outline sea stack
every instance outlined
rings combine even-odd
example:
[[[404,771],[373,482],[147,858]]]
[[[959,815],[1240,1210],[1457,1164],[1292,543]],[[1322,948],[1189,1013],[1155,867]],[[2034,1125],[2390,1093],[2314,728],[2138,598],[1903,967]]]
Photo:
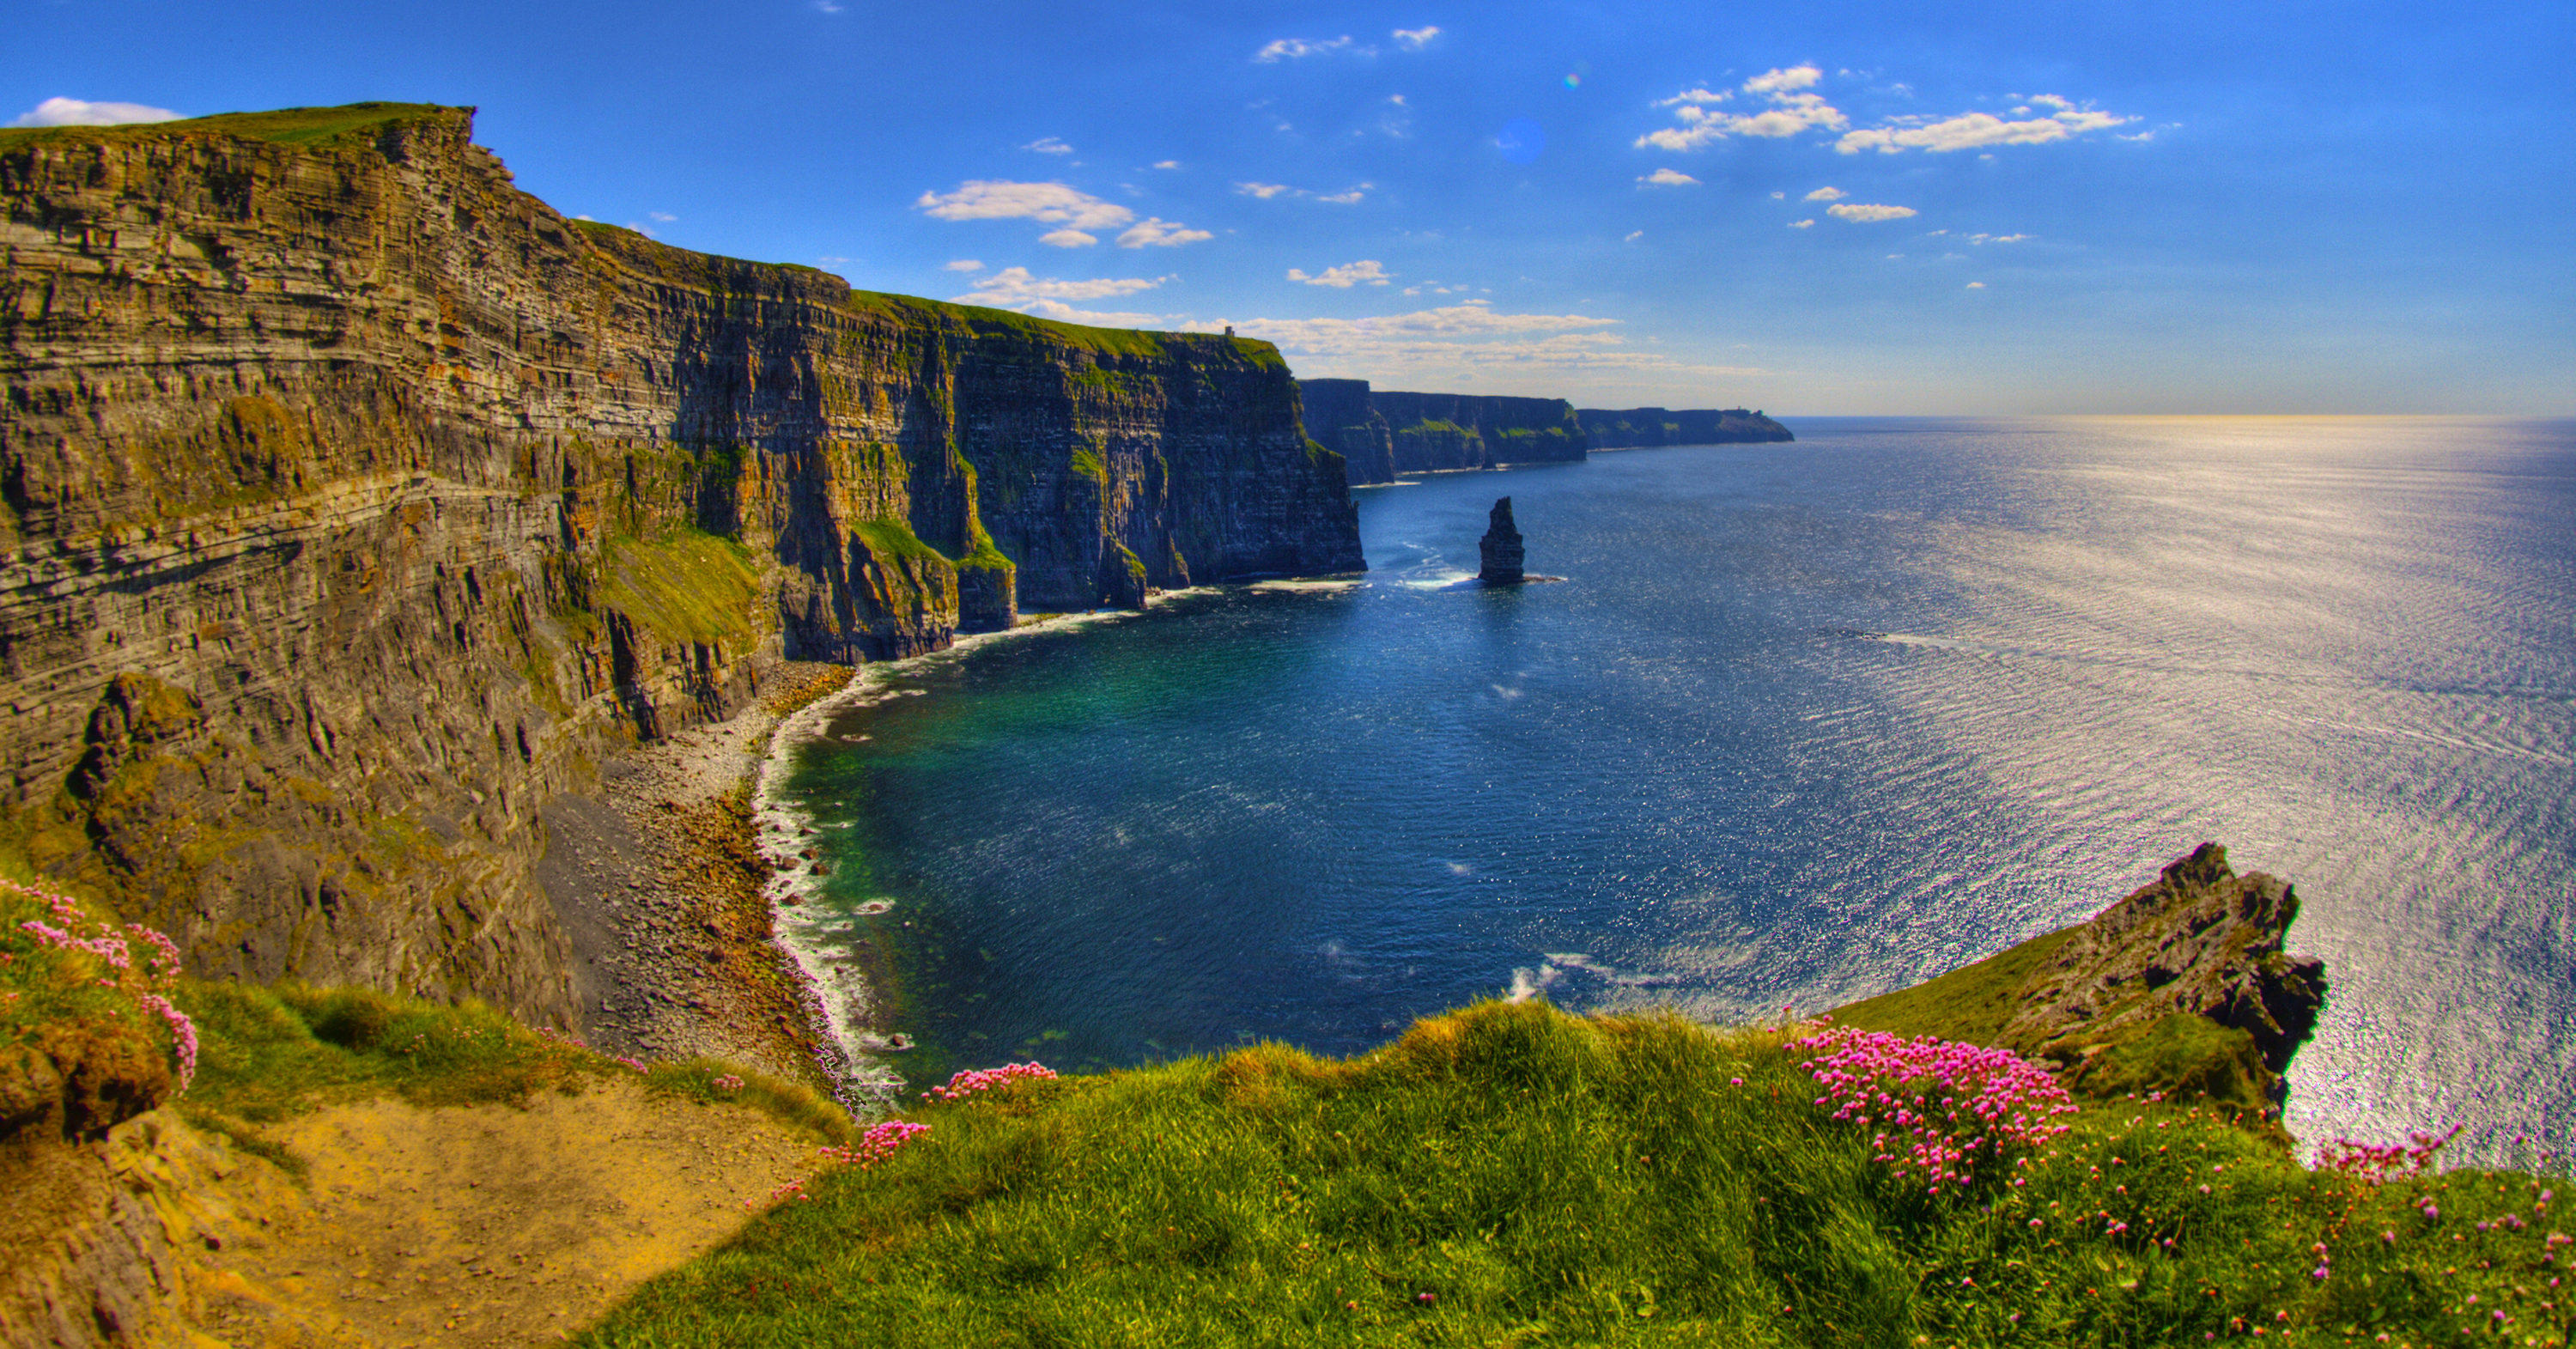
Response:
[[[1478,579],[1484,585],[1515,585],[1524,582],[1524,556],[1523,537],[1516,529],[1510,497],[1497,500],[1490,513],[1490,528],[1480,543],[1481,569]]]

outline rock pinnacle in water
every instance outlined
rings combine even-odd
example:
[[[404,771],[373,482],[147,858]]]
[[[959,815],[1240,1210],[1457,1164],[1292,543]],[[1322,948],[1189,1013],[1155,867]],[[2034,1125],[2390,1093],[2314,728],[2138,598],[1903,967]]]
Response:
[[[1478,580],[1487,585],[1518,584],[1524,580],[1524,557],[1523,536],[1516,530],[1510,497],[1497,500],[1491,511],[1489,529],[1480,542],[1481,568]]]

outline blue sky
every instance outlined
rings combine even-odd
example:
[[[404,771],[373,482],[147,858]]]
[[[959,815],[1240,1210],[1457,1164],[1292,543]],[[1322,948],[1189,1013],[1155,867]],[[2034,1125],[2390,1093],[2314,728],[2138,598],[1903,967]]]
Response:
[[[478,135],[550,204],[715,253],[823,266],[866,288],[980,301],[1083,322],[1237,329],[1280,342],[1299,374],[1369,377],[1384,387],[1566,396],[1585,406],[1759,406],[1776,413],[2576,413],[2576,7],[2559,0],[2439,4],[1904,4],[894,5],[865,0],[738,0],[734,3],[161,4],[145,0],[4,0],[0,121],[101,115],[106,103],[193,114],[384,99],[478,105]]]

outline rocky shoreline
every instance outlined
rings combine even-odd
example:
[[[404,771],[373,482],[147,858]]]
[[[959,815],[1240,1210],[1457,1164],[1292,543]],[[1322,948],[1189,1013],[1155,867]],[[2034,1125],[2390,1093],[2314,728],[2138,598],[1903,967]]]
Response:
[[[722,1057],[780,1077],[830,1086],[816,1053],[823,1048],[800,1000],[800,980],[791,960],[774,942],[765,885],[772,871],[756,846],[749,795],[779,726],[797,710],[849,686],[854,668],[827,662],[781,662],[761,672],[762,695],[730,717],[640,744],[601,766],[597,792],[559,795],[543,809],[550,843],[537,871],[540,884],[571,941],[580,1032],[592,1046],[634,1058]]]

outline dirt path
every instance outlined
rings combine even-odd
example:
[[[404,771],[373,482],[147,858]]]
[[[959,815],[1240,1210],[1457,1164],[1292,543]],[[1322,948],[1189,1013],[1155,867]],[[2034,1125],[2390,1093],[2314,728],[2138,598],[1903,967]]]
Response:
[[[614,1082],[576,1097],[545,1094],[528,1105],[427,1109],[385,1099],[328,1108],[279,1128],[281,1141],[312,1164],[300,1197],[280,1183],[257,1187],[265,1200],[233,1203],[229,1220],[201,1237],[199,1329],[230,1345],[518,1346],[560,1342],[638,1284],[722,1242],[783,1182],[813,1173],[816,1142],[745,1106],[697,1105],[650,1096],[636,1083]]]

